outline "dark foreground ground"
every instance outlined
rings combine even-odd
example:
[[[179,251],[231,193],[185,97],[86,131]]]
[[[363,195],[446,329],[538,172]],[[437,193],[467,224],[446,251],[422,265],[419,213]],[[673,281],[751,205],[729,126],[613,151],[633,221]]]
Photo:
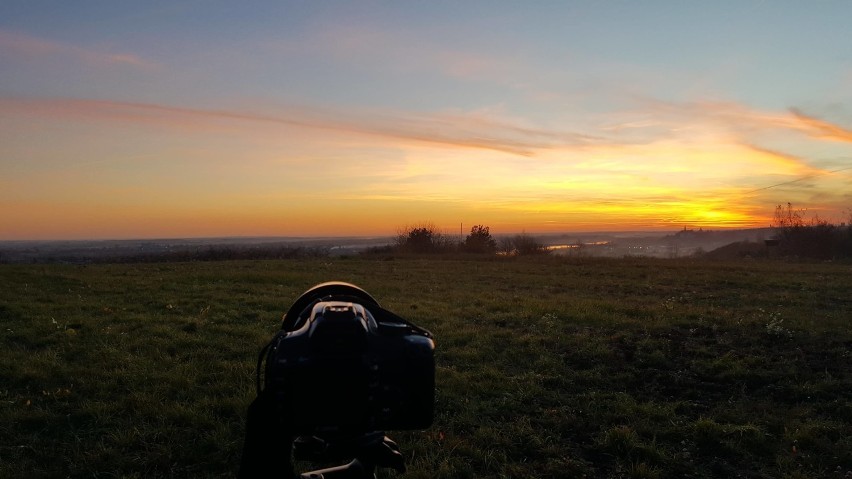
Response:
[[[321,258],[310,260],[250,261],[104,265],[0,265],[0,477],[233,477],[238,465],[257,352],[280,325],[280,316],[301,292],[316,283],[334,279],[354,282],[369,291],[387,308],[433,331],[437,338],[437,419],[430,430],[392,433],[406,453],[410,478],[516,477],[737,477],[762,478],[847,477],[852,467],[852,265],[767,262],[714,263],[679,260],[511,259],[507,260],[415,259],[366,260]]]

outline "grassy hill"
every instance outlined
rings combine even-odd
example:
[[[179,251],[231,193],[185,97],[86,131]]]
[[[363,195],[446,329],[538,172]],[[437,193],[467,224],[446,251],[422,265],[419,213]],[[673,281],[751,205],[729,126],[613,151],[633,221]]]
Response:
[[[852,469],[852,272],[850,265],[635,259],[617,260],[552,258],[530,259],[313,259],[109,265],[0,265],[0,477],[233,477],[238,465],[257,352],[280,326],[281,315],[299,294],[316,283],[331,280],[351,281],[369,291],[387,308],[433,331],[437,339],[437,419],[430,430],[392,433],[406,454],[410,478],[518,477],[837,477]]]

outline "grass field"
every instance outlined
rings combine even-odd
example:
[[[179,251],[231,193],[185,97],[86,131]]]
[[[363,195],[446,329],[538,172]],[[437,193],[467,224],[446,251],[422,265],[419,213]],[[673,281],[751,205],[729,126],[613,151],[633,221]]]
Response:
[[[852,477],[852,383],[852,265],[775,262],[710,263],[683,260],[517,259],[488,260],[399,258],[387,260],[344,259],[103,265],[0,265],[0,477],[232,477],[237,471],[257,352],[280,326],[280,316],[299,294],[316,283],[331,280],[350,281],[368,290],[387,308],[433,331],[437,339],[437,418],[430,430],[391,433],[406,453],[410,478],[537,477],[740,477],[757,478]]]

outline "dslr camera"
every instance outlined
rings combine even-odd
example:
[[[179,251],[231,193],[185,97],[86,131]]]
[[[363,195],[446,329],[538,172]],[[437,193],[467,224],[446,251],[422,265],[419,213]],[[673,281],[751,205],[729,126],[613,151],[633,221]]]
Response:
[[[290,450],[299,459],[354,459],[350,465],[304,474],[300,477],[372,477],[373,467],[380,466],[405,470],[398,447],[383,434],[385,430],[403,430],[424,429],[431,425],[434,413],[435,385],[434,339],[431,333],[385,309],[363,289],[349,283],[329,282],[314,286],[299,297],[284,315],[281,329],[259,355],[256,376],[257,398],[250,407],[240,477],[256,477],[251,471],[256,470],[269,454],[273,454],[277,464],[290,464]]]
[[[282,330],[273,340],[266,355],[265,390],[275,397],[279,416],[299,433],[306,434],[328,430],[353,432],[392,429],[423,429],[431,425],[434,405],[434,344],[431,333],[381,308],[373,298],[356,286],[344,283],[323,283],[306,292],[285,315]]]

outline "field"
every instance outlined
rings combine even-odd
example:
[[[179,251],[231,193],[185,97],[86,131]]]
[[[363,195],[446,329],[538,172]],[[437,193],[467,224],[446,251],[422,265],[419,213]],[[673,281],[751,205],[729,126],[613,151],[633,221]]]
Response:
[[[755,478],[852,477],[852,387],[852,267],[848,264],[802,264],[778,262],[711,263],[684,260],[556,258],[495,260],[398,258],[383,260],[334,259],[95,265],[0,265],[0,477],[233,477],[238,466],[257,353],[279,327],[281,315],[296,297],[313,284],[330,280],[350,281],[368,290],[387,308],[433,331],[437,339],[437,417],[432,429],[391,433],[406,454],[410,478],[526,477]],[[385,470],[378,477],[397,477]]]

